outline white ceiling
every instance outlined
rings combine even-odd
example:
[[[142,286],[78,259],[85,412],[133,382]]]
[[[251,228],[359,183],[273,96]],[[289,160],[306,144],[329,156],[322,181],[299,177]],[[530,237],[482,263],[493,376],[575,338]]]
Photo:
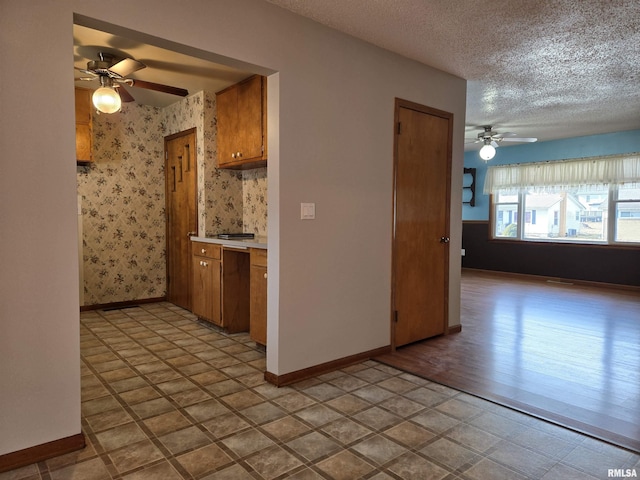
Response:
[[[278,0],[266,1],[386,49],[468,80],[466,132],[467,138],[475,138],[482,125],[493,125],[498,132],[515,131],[519,136],[538,137],[540,141],[636,129],[640,129],[640,0]],[[129,40],[82,27],[74,29],[76,66],[84,68],[88,60],[94,59],[101,46],[107,46],[113,51],[142,61],[148,66],[131,77],[189,89],[190,94],[205,89],[214,92],[249,75],[217,64],[143,45]],[[153,94],[133,88],[129,90],[139,103],[154,104],[170,103],[176,99],[166,94]]]

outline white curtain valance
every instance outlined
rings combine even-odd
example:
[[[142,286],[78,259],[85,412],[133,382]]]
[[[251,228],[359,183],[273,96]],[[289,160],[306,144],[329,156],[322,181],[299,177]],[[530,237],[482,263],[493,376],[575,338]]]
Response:
[[[640,184],[640,152],[631,154],[553,161],[506,165],[489,167],[485,178],[484,193],[489,194],[501,190],[515,191],[524,189],[551,190],[567,189],[579,187],[584,188],[613,184]]]

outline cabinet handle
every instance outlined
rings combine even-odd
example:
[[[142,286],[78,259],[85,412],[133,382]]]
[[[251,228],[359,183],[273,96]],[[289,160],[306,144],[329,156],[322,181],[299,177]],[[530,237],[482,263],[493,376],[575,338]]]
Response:
[[[233,154],[232,152],[231,157],[235,159],[236,158],[236,154],[234,152]]]
[[[236,158],[241,158],[242,156],[242,152],[237,152],[236,156],[238,157]]]
[[[208,265],[208,263],[204,261],[200,261],[200,265],[204,267],[207,267]]]
[[[264,278],[267,279],[267,273],[264,273]]]
[[[197,232],[193,231],[189,231],[191,232],[187,232],[187,237],[189,237],[197,235]]]
[[[206,254],[206,249],[204,248],[202,248],[201,251],[202,254]]]

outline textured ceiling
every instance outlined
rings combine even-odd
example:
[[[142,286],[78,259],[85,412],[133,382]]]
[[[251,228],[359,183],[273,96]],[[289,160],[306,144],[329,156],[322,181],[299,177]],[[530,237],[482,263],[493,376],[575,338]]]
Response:
[[[468,80],[467,113],[467,137],[475,138],[482,125],[493,125],[498,132],[512,131],[526,137],[538,137],[540,141],[635,129],[640,129],[640,0],[315,0],[267,0],[271,3],[376,45]]]
[[[492,125],[497,132],[516,132],[518,136],[538,137],[540,141],[627,130],[640,129],[640,0],[266,0],[271,3],[386,49],[468,80],[466,137],[475,138],[482,125]],[[194,93],[203,89],[214,92],[249,75],[250,73],[80,26],[74,26],[75,66],[82,68],[102,50],[141,60],[148,67],[133,74],[134,78],[185,88]],[[133,87],[130,91],[138,103],[163,106],[175,101],[176,97]],[[97,87],[95,80],[81,85]],[[479,148],[471,142],[466,148]]]

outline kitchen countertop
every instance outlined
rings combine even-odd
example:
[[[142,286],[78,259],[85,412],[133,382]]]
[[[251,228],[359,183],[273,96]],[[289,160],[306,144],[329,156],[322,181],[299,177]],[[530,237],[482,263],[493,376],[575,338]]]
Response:
[[[267,249],[267,237],[257,235],[253,238],[237,239],[223,239],[215,237],[206,237],[192,236],[190,240],[200,242],[218,244],[224,246],[235,248],[254,248]]]

